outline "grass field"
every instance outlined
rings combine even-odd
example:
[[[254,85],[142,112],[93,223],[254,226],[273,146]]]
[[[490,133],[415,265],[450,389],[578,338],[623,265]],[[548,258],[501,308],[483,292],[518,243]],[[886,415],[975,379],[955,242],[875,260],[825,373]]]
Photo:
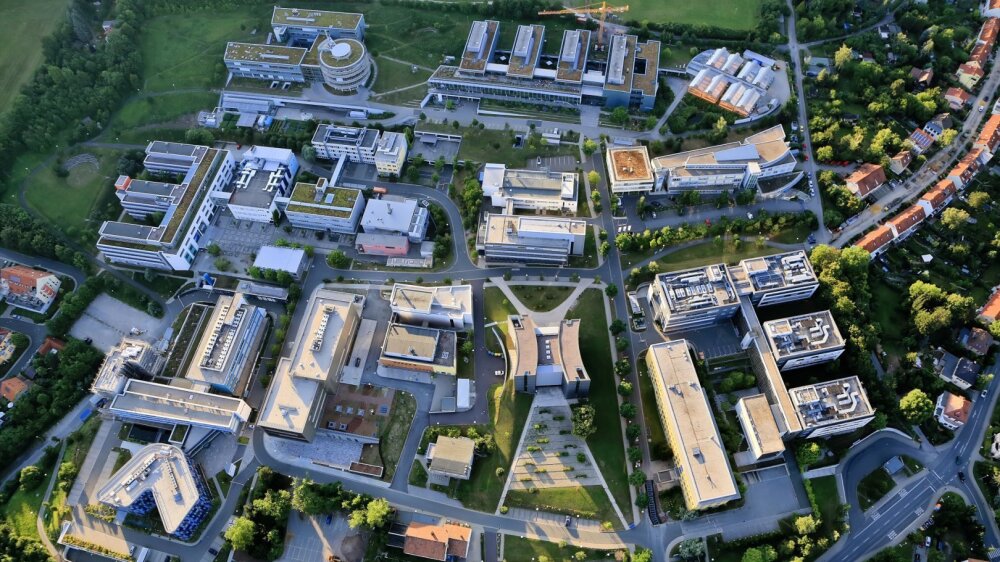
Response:
[[[604,307],[605,294],[597,288],[584,291],[566,317],[586,319],[581,323],[579,345],[583,361],[591,380],[589,400],[596,410],[596,433],[588,440],[588,444],[617,503],[624,513],[631,513],[631,503],[626,471],[625,453],[618,409],[616,385],[614,378],[607,322]]]
[[[411,394],[400,391],[394,393],[391,414],[384,427],[380,436],[380,453],[385,468],[384,479],[391,482],[398,465],[400,456],[416,411],[416,400]]]
[[[835,476],[825,476],[810,480],[819,510],[822,524],[826,535],[829,535],[835,527],[839,518],[840,502],[838,490]]]
[[[629,4],[630,10],[622,15],[624,20],[647,21],[659,23],[669,22],[696,25],[707,25],[740,30],[748,30],[755,27],[761,2],[760,0],[710,0],[699,2],[689,2],[682,0],[632,0],[628,2],[616,2],[615,6]],[[563,4],[572,7],[589,4],[590,0],[571,0]]]
[[[550,311],[557,307],[566,300],[573,290],[573,287],[559,286],[529,285],[510,285],[511,290],[521,303],[531,310],[539,312],[545,312]]]
[[[218,103],[218,95],[211,92],[180,92],[180,93],[133,99],[125,104],[122,108],[113,118],[111,122],[112,134],[117,132],[146,125],[170,122],[184,116],[194,114],[201,110],[211,110]],[[180,128],[186,128],[187,122]]]
[[[766,246],[760,247],[753,243],[742,242],[738,249],[732,242],[726,241],[721,247],[712,241],[679,250],[669,254],[658,260],[661,266],[661,271],[673,271],[702,266],[718,262],[736,263],[744,259],[773,254],[780,250]]]
[[[542,560],[543,555],[553,562],[573,562],[599,560],[609,560],[609,551],[587,549],[570,545],[562,546],[557,543],[533,539],[528,539],[512,535],[505,535],[504,542],[503,559],[513,561]],[[575,557],[578,552],[584,552],[583,557],[579,558]]]
[[[620,523],[607,495],[602,486],[577,486],[573,487],[545,488],[536,488],[532,491],[524,490],[509,490],[506,497],[505,505],[510,508],[516,507],[530,509],[538,508],[544,511],[569,515],[600,521],[609,521],[619,527]],[[519,558],[511,558],[515,560],[524,560]]]
[[[872,295],[872,319],[881,327],[881,345],[890,353],[899,353],[904,350],[901,342],[904,335],[905,323],[897,321],[904,312],[903,299],[904,295],[896,288],[877,278],[872,281],[871,287]]]
[[[665,434],[657,405],[652,381],[648,373],[648,367],[645,362],[644,353],[638,357],[639,390],[642,402],[645,426],[651,455],[654,460],[670,461],[672,456]]]
[[[117,155],[114,151],[87,150],[98,158],[99,163],[97,167],[88,162],[74,167],[66,178],[59,178],[54,165],[41,170],[31,178],[26,191],[26,195],[29,205],[53,223],[68,231],[87,227],[87,220],[95,206],[101,201],[103,193],[112,189]]]
[[[425,83],[432,73],[418,67],[415,73],[410,65],[403,64],[380,56],[375,60],[378,67],[378,75],[375,83],[372,88],[373,93],[377,94]]]
[[[0,114],[5,112],[23,85],[27,83],[43,60],[42,41],[64,21],[69,0],[41,0],[37,3],[20,0],[0,0],[0,21],[4,21],[4,31],[0,36],[0,82],[4,86],[0,94]]]
[[[862,510],[867,510],[879,500],[891,491],[895,486],[894,481],[884,469],[880,467],[863,478],[858,485],[858,501]]]

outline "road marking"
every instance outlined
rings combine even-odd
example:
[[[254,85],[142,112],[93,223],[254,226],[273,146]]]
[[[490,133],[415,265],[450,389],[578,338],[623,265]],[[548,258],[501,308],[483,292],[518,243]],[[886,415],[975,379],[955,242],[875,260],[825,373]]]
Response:
[[[922,507],[920,507],[914,510],[915,515],[920,516],[924,512],[924,508]]]
[[[880,512],[876,512],[873,516],[873,521],[877,521],[883,514]]]
[[[892,531],[887,535],[890,540],[892,540],[896,537],[898,533],[896,531]]]
[[[900,490],[899,495],[901,498],[906,496],[909,492],[910,490],[906,488],[904,488]]]

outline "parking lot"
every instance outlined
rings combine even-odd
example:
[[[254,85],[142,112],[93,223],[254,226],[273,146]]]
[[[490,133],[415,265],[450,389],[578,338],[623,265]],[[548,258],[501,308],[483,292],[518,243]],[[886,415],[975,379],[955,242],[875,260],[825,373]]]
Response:
[[[536,170],[541,169],[545,169],[556,172],[571,172],[575,170],[579,164],[577,159],[572,156],[553,156],[551,157],[542,157],[528,162],[527,168]]]
[[[309,517],[296,512],[289,517],[287,539],[283,556],[277,560],[288,562],[326,562],[330,556],[336,556],[347,562],[359,562],[363,559],[365,543],[359,533],[349,528],[346,517],[338,514],[331,518],[328,524],[326,516]]]
[[[155,318],[105,294],[101,294],[92,302],[70,330],[70,335],[79,339],[91,338],[94,346],[105,352],[117,345],[124,336],[129,335],[133,329],[141,333],[136,337],[153,343],[161,336],[166,325],[164,320]]]

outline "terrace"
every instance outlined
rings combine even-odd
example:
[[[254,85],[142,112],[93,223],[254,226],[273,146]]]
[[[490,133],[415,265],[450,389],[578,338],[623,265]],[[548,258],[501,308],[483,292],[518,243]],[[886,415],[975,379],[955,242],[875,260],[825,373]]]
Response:
[[[645,95],[650,96],[655,95],[657,90],[658,64],[660,53],[660,42],[651,40],[639,46],[636,55],[637,63],[641,61],[645,72],[633,74],[632,89],[640,91]]]
[[[459,68],[463,71],[467,72],[484,73],[495,43],[500,23],[494,20],[488,21],[477,21],[473,22]]]
[[[859,419],[874,414],[858,377],[854,376],[832,381],[790,389],[789,394],[805,430],[853,419]]]
[[[764,329],[772,349],[779,360],[803,354],[808,354],[843,347],[844,341],[829,311],[821,311],[763,323]]]

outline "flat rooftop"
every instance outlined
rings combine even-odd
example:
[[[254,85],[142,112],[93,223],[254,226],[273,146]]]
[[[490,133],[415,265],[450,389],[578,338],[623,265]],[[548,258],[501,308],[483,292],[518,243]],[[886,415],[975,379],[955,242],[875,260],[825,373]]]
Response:
[[[732,167],[743,165],[750,162],[755,162],[762,166],[780,162],[787,156],[790,150],[785,140],[785,134],[782,126],[778,125],[750,136],[740,142],[732,142],[654,158],[651,163],[656,170],[672,170],[685,167],[705,166]]]
[[[165,531],[173,534],[201,497],[192,468],[182,450],[175,446],[166,444],[150,444],[142,449],[123,465],[97,493],[97,499],[102,503],[125,510],[149,490],[152,494]]]
[[[534,217],[498,214],[490,214],[486,220],[485,229],[485,244],[519,244],[521,238],[529,238],[531,244],[540,245],[565,246],[567,239],[571,236],[585,236],[587,226],[584,220],[561,218]]]
[[[228,42],[223,60],[228,61],[263,63],[277,65],[299,66],[306,55],[307,49],[280,45],[269,45],[252,43]]]
[[[778,358],[782,359],[839,348],[844,346],[844,341],[829,310],[805,314],[763,323],[764,331],[772,349]]]
[[[411,231],[419,213],[422,209],[416,199],[397,197],[387,195],[379,199],[371,199],[367,201],[361,220],[361,225],[367,233],[371,229],[402,233],[407,233]]]
[[[644,146],[608,148],[608,154],[613,166],[611,172],[613,181],[653,181],[653,175],[649,160],[647,148]]]
[[[770,406],[764,393],[741,398],[739,401],[742,405],[752,426],[749,431],[744,427],[747,438],[752,441],[752,448],[757,449],[758,454],[762,456],[777,453],[784,450],[785,446]]]
[[[508,324],[516,346],[513,352],[515,363],[512,369],[512,375],[543,375],[547,373],[558,373],[562,380],[570,382],[589,379],[579,348],[579,332],[581,319],[564,320],[555,326],[538,326],[530,316],[513,315],[508,317]]]
[[[529,78],[533,77],[544,37],[545,27],[541,25],[522,25],[518,27],[507,70],[507,76]]]
[[[358,27],[363,15],[358,13],[337,12],[311,9],[287,8],[275,6],[272,16],[272,26],[284,26],[310,28],[322,28],[352,30]]]
[[[852,376],[827,382],[790,389],[789,394],[804,429],[811,429],[852,419],[867,417],[874,414],[858,376]]]
[[[589,52],[591,34],[590,30],[565,30],[563,36],[555,80],[576,83],[581,83]]]
[[[746,286],[753,293],[772,291],[780,289],[813,285],[818,283],[817,277],[805,252],[801,250],[790,252],[742,260],[739,265],[731,269],[734,280],[741,290]]]
[[[723,446],[705,391],[701,386],[685,339],[650,345],[647,355],[650,366],[650,376],[659,377],[665,390],[665,396],[657,398],[665,400],[659,407],[665,414],[663,421],[670,434],[674,435],[679,447],[672,447],[680,468],[692,485],[691,493],[698,504],[714,504],[738,498],[740,494],[731,470],[727,453]]]
[[[157,374],[162,361],[149,343],[141,340],[129,338],[123,338],[120,343],[109,351],[95,378],[91,391],[103,394],[117,394],[121,392],[127,380],[134,376]]]
[[[196,349],[185,377],[189,380],[207,384],[222,385],[226,384],[228,368],[237,355],[234,350],[239,348],[243,339],[247,337],[247,329],[257,308],[248,302],[242,294],[230,295],[220,295],[211,315],[207,320],[206,327]]]
[[[312,140],[313,143],[319,143],[328,144],[370,148],[373,152],[377,145],[379,134],[379,130],[360,127],[341,126],[326,124],[319,124],[314,134]]]
[[[578,101],[582,95],[580,85],[541,78],[517,78],[508,76],[504,74],[463,74],[464,68],[441,64],[433,73],[429,81],[443,81],[461,84],[480,85],[515,88],[519,90],[535,91],[550,94],[561,94],[568,96],[575,97]]]
[[[290,200],[289,207],[292,211],[345,218],[349,218],[352,214],[358,199],[361,195],[361,190],[329,185],[325,178],[321,178],[319,183],[296,182],[289,196]]]
[[[252,409],[242,400],[186,388],[130,379],[126,384],[122,393],[114,397],[108,409],[118,414],[156,418],[164,423],[187,424],[210,428],[231,433],[237,429],[238,425],[249,418]]]
[[[739,298],[727,272],[727,267],[723,264],[712,265],[673,272],[658,274],[655,281],[661,284],[670,311],[675,313],[688,312],[735,304],[739,302]]]
[[[450,367],[456,365],[456,334],[452,331],[413,326],[403,324],[391,323],[388,327],[382,350],[383,357]]]
[[[559,172],[542,170],[508,169],[502,164],[486,164],[483,175],[483,188],[487,195],[497,191],[509,196],[525,198],[540,199],[577,200],[578,175],[571,172]]]
[[[280,360],[264,403],[259,413],[258,423],[275,429],[303,433],[308,422],[308,417],[324,385],[328,385],[328,379],[339,376],[339,372],[335,372],[334,359],[346,357],[346,352],[352,343],[349,338],[353,333],[353,326],[357,324],[365,298],[360,295],[321,289],[316,291],[310,299],[295,339],[296,344],[290,357],[285,357]]]
[[[364,46],[360,41],[349,38],[340,38],[338,39],[325,39],[318,47],[318,56],[323,65],[332,68],[344,68],[353,65],[366,55],[367,51]]]
[[[614,35],[611,40],[606,77],[604,86],[605,90],[624,92],[630,93],[632,89],[636,52],[637,37],[633,35]]]
[[[389,301],[394,312],[417,312],[427,314],[472,314],[472,285],[462,285],[426,287],[396,283],[393,288]]]
[[[641,62],[644,67],[644,73],[634,72],[632,82],[632,89],[637,90],[648,96],[655,96],[658,85],[658,65],[660,53],[660,42],[651,40],[637,45],[636,58],[637,65]]]
[[[484,73],[494,47],[500,23],[494,20],[479,20],[472,23],[469,34],[459,67],[463,71],[467,72]]]

